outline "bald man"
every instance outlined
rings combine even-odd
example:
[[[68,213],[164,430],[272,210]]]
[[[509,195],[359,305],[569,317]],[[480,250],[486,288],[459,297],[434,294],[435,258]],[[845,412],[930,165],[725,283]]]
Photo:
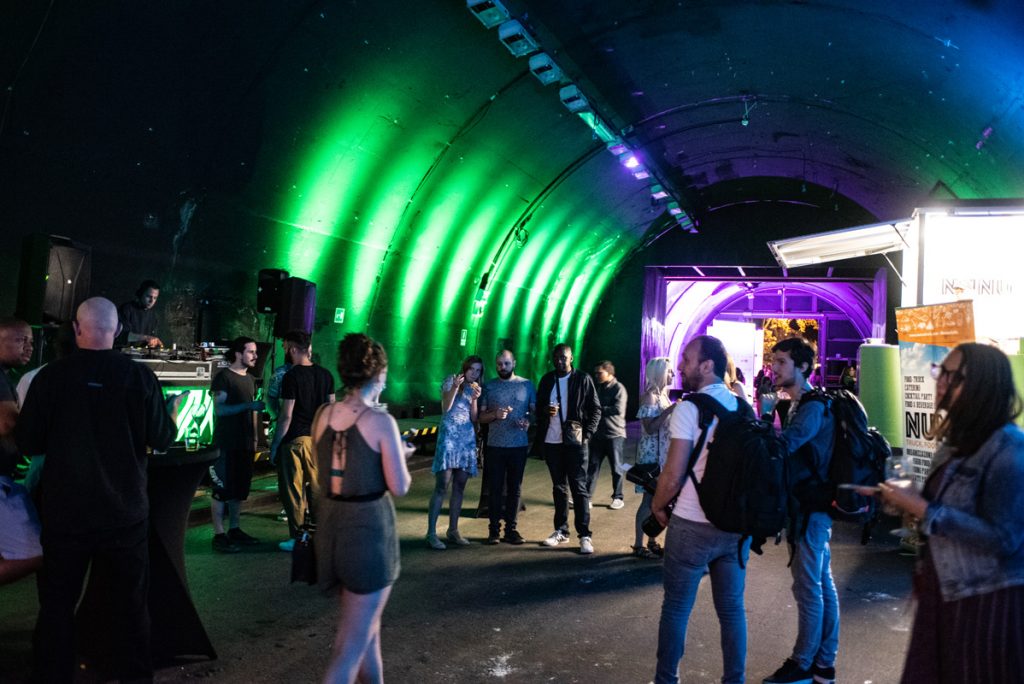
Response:
[[[120,327],[116,307],[107,299],[95,297],[80,304],[73,324],[78,351],[43,368],[30,386],[16,429],[17,443],[23,453],[46,455],[41,478],[41,503],[43,562],[39,584],[40,609],[35,638],[35,677],[40,681],[72,681],[75,674],[74,612],[86,575],[105,576],[103,585],[115,588],[116,593],[103,598],[108,611],[107,622],[121,651],[114,655],[116,671],[107,673],[112,678],[145,680],[152,677],[148,606],[148,548],[147,448],[166,450],[174,435],[174,417],[165,406],[160,387],[152,370],[111,349]]]

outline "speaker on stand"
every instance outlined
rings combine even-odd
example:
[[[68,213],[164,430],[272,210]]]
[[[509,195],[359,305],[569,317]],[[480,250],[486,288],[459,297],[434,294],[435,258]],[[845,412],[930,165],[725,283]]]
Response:
[[[261,269],[258,273],[258,281],[256,303],[257,312],[263,314],[278,314],[281,298],[282,285],[289,275],[287,271],[280,269]]]
[[[274,336],[278,338],[283,337],[288,331],[296,329],[312,334],[314,325],[316,302],[316,285],[310,281],[294,277],[288,277],[282,283],[280,300],[274,327]]]

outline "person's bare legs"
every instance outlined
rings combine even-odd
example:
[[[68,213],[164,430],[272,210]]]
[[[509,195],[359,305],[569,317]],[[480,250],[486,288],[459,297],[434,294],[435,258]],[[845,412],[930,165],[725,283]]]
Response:
[[[465,488],[470,474],[465,470],[460,468],[451,470],[452,476],[452,489],[449,504],[449,531],[457,531],[459,523]]]
[[[391,586],[370,594],[356,594],[344,589],[340,593],[341,608],[338,627],[330,663],[323,680],[325,684],[352,684],[357,681],[363,684],[383,684],[383,671],[379,635],[381,614],[390,594]]]
[[[439,517],[443,502],[444,497],[446,493],[452,477],[452,469],[447,469],[435,474],[435,487],[430,500],[428,510],[428,527],[427,532],[428,536],[436,536],[436,522]]]
[[[211,499],[211,515],[214,534],[224,534],[225,532],[223,521],[226,509],[226,502],[215,499]]]
[[[357,681],[360,684],[374,684],[378,682],[383,682],[383,670],[382,655],[380,641],[380,635],[379,622],[375,629],[371,642],[368,646],[361,665]]]

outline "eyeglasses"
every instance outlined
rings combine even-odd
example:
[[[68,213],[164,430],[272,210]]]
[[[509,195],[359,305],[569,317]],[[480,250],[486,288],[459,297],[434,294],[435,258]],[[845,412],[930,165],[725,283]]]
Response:
[[[958,385],[965,379],[965,375],[959,369],[947,369],[944,365],[933,363],[931,366],[931,377],[937,381],[945,380],[951,385]]]

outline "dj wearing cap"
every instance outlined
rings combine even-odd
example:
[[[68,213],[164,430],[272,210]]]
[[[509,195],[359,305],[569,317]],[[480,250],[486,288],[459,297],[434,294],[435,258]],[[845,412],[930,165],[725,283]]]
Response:
[[[152,280],[147,279],[142,282],[136,291],[134,300],[121,304],[118,308],[118,315],[122,330],[119,341],[122,346],[135,346],[162,347],[162,343],[156,332],[158,325],[158,321],[154,308],[159,296],[160,290],[159,284]]]

